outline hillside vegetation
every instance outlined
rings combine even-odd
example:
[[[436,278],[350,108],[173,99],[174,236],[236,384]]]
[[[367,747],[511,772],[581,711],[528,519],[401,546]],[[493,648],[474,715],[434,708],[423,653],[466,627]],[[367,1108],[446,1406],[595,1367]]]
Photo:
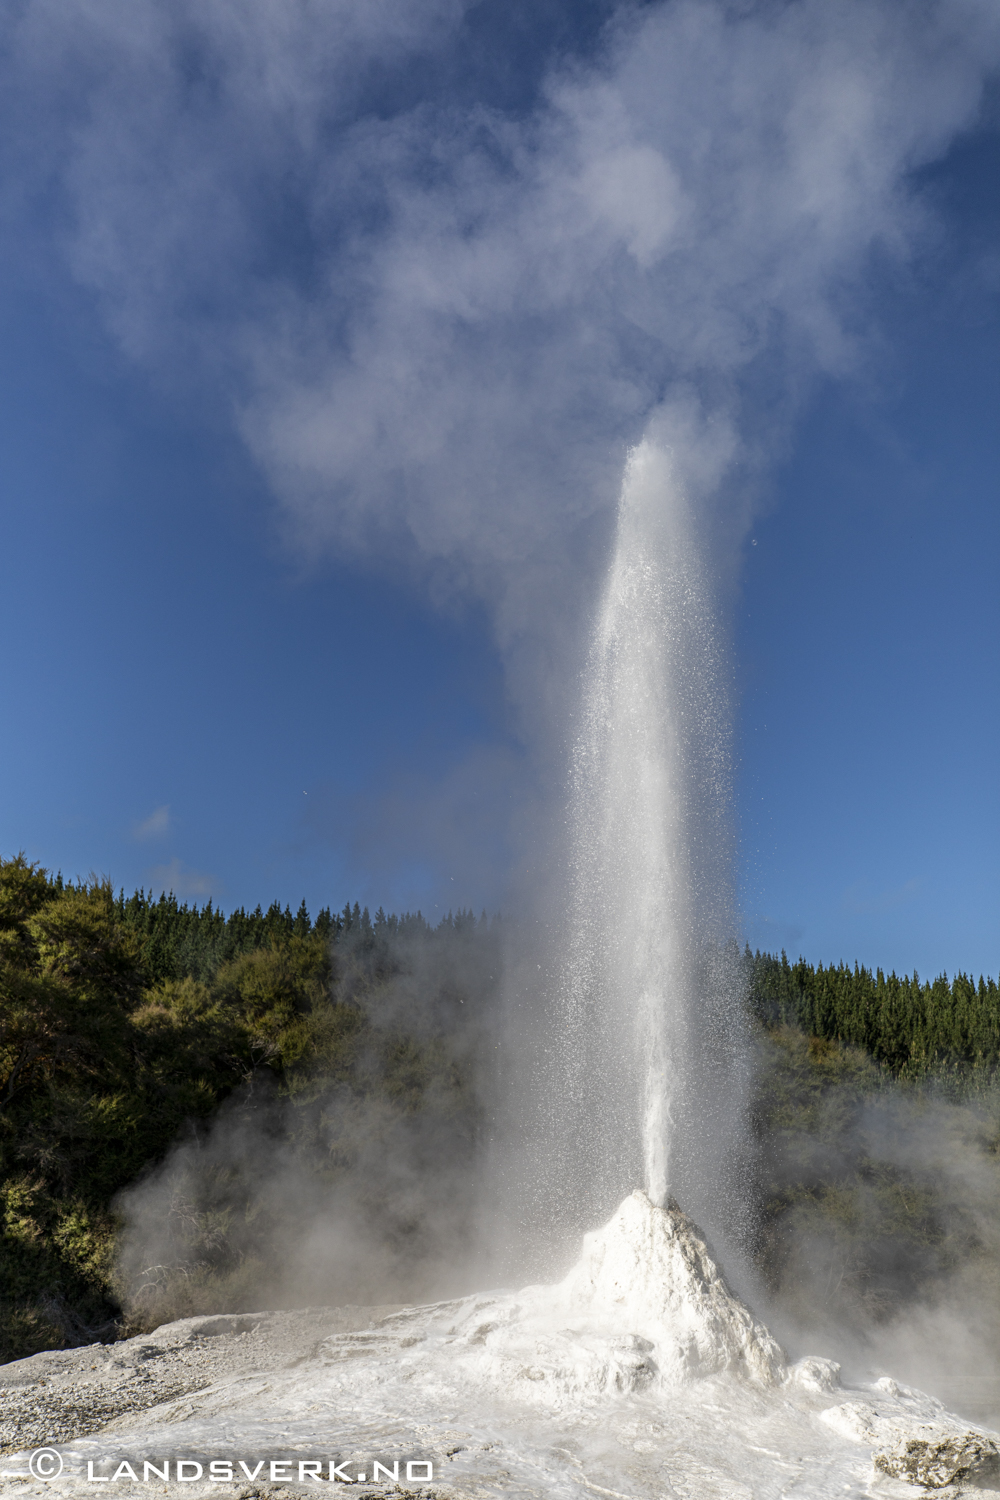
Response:
[[[943,975],[932,981],[869,970],[860,967],[811,965],[801,959],[792,965],[783,952],[780,957],[747,951],[751,1010],[767,1028],[790,1026],[811,1036],[860,1048],[897,1079],[915,1081],[952,1074],[959,1088],[992,1075],[1000,1062],[1000,990],[992,978],[973,979],[961,972],[950,981]]]
[[[435,1295],[432,1266],[459,1259],[485,1118],[484,1059],[493,1056],[502,938],[499,924],[463,911],[432,928],[421,916],[280,909],[224,913],[138,892],[127,898],[101,880],[69,885],[20,857],[0,862],[0,1359],[137,1330],[169,1317],[269,1303]],[[829,968],[746,951],[742,972],[758,1057],[749,1122],[758,1142],[754,1255],[774,1301],[801,1325],[840,1330],[886,1322],[908,1298],[942,1296],[964,1275],[1000,1307],[1000,998],[994,980],[900,978],[844,966]]]
[[[227,1099],[288,1099],[298,1128],[322,1131],[324,1109],[377,1102],[390,1121],[427,1113],[446,1123],[449,1139],[469,1151],[478,1125],[456,1015],[465,1011],[467,954],[491,949],[487,923],[463,912],[432,930],[420,915],[399,920],[354,909],[311,921],[305,910],[223,914],[180,906],[173,898],[115,897],[107,882],[67,885],[20,857],[0,864],[0,1359],[112,1335],[122,1319],[123,1289],[116,1264],[116,1196],[213,1115]],[[197,1255],[228,1271],[245,1258],[245,1243],[232,1244],[237,1219],[253,1220],[254,1204],[241,1212],[180,1213],[190,1253],[178,1262],[185,1283]],[[436,963],[436,989],[403,1023],[392,997],[415,963],[413,948],[446,952],[449,961]],[[328,1177],[349,1171],[352,1144],[342,1138],[322,1143]]]

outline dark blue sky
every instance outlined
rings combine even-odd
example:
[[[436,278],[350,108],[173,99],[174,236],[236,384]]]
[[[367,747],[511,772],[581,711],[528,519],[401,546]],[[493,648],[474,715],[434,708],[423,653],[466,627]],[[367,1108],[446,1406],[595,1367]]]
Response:
[[[141,351],[92,274],[65,260],[58,214],[43,225],[22,206],[5,217],[11,250],[0,307],[0,456],[3,757],[0,845],[72,875],[106,872],[127,889],[150,884],[231,905],[363,902],[442,911],[452,904],[496,907],[508,890],[509,807],[523,803],[532,754],[495,640],[490,591],[447,592],[376,544],[338,546],[336,529],[313,554],[290,544],[279,499],[283,473],[231,419],[232,391],[202,363],[187,382],[182,355]],[[933,214],[933,225],[904,259],[869,257],[850,294],[869,339],[863,359],[842,373],[811,370],[795,418],[775,442],[758,514],[746,536],[740,598],[734,609],[741,897],[750,941],[796,954],[925,972],[1000,969],[998,859],[998,343],[1000,138],[989,110],[908,187]],[[518,120],[531,113],[553,58],[592,54],[607,8],[479,7],[432,57],[382,75],[376,55],[355,123],[388,97],[400,112],[443,97],[465,111],[481,102]],[[277,259],[300,257],[293,232]]]
[[[1000,340],[996,248],[1000,240],[1000,138],[986,130],[956,147],[934,175],[933,189],[950,234],[917,276],[884,288],[879,307],[887,354],[875,384],[828,384],[820,391],[796,429],[794,452],[777,477],[774,509],[753,528],[758,546],[748,549],[739,625],[744,901],[750,935],[762,944],[829,960],[841,958],[898,967],[996,972],[1000,891],[996,845],[1000,811],[996,746],[1000,737],[1000,596],[996,584],[1000,547]]]

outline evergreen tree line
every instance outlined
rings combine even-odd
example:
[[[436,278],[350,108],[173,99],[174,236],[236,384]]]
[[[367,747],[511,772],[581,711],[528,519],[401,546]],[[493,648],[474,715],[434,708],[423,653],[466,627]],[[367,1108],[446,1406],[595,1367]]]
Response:
[[[1000,1061],[1000,989],[992,977],[942,974],[932,981],[844,964],[826,966],[757,951],[745,950],[750,1012],[767,1028],[788,1024],[810,1035],[859,1047],[897,1078],[921,1079],[945,1067],[994,1068]],[[500,920],[460,909],[443,917],[435,928],[420,912],[387,915],[380,906],[374,917],[357,903],[335,914],[326,906],[312,919],[303,900],[296,913],[276,902],[266,910],[237,908],[228,916],[210,900],[203,906],[178,902],[173,893],[158,896],[141,889],[128,898],[121,890],[114,905],[118,922],[140,938],[141,963],[148,983],[187,978],[206,981],[224,964],[244,954],[282,945],[293,939],[317,938],[334,945],[377,945],[408,938],[447,940],[450,935],[495,929]],[[52,887],[62,889],[58,875]]]
[[[767,1028],[788,1024],[810,1035],[859,1047],[896,1078],[919,1080],[942,1070],[993,1069],[1000,1063],[1000,989],[992,977],[942,974],[932,981],[844,964],[815,966],[800,958],[792,964],[783,950],[779,956],[747,948],[744,957],[751,1014]],[[296,913],[276,902],[266,910],[237,908],[228,916],[210,900],[204,905],[180,903],[172,893],[157,896],[140,889],[128,898],[121,890],[114,904],[118,922],[140,938],[141,963],[148,983],[190,978],[205,982],[223,965],[246,953],[284,945],[292,939],[319,939],[336,947],[380,947],[397,939],[447,940],[450,936],[496,929],[501,918],[476,917],[471,909],[446,914],[435,927],[419,912],[387,915],[380,906],[374,917],[357,903],[335,914],[326,906],[312,919],[303,900]],[[62,889],[60,876],[52,887]]]
[[[749,996],[751,1011],[765,1027],[791,1026],[810,1036],[858,1047],[896,1078],[917,1081],[945,1072],[992,1072],[1000,1062],[1000,990],[994,979],[980,976],[978,983],[961,971],[950,981],[945,973],[932,981],[866,969],[858,965],[814,966],[800,959],[792,965],[783,950],[780,957],[747,949],[744,957],[749,973]]]
[[[128,898],[121,889],[114,905],[118,922],[140,938],[142,963],[149,982],[181,978],[208,979],[223,964],[243,954],[280,945],[294,938],[316,938],[333,943],[344,936],[356,941],[446,937],[452,934],[488,929],[500,920],[495,916],[491,924],[484,910],[478,921],[471,909],[447,913],[435,927],[419,912],[387,915],[380,906],[373,919],[367,907],[348,903],[338,914],[325,907],[312,919],[303,900],[294,916],[289,906],[274,902],[265,912],[259,904],[251,913],[240,907],[227,915],[210,900],[203,906],[178,902],[173,892],[158,895],[139,889]],[[54,891],[64,889],[61,875],[52,882]]]

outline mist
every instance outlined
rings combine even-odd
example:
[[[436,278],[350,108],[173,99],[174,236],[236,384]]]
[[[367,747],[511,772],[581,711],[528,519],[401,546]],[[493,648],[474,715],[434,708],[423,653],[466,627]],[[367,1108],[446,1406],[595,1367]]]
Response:
[[[472,1284],[490,1260],[480,1234],[484,1165],[491,1131],[493,1055],[500,1040],[501,924],[463,912],[432,930],[416,918],[368,921],[366,912],[333,946],[330,997],[313,1004],[287,1064],[276,1073],[263,1055],[246,1081],[208,1121],[195,1125],[143,1179],[120,1195],[116,1206],[125,1226],[118,1249],[119,1283],[128,1315],[143,1325],[204,1311],[240,1311],[249,1307],[426,1301]]]
[[[846,1378],[859,1381],[888,1374],[933,1393],[953,1409],[995,1427],[1000,1419],[1000,1345],[997,1290],[1000,1276],[1000,1093],[991,1071],[942,1067],[923,1084],[900,1082],[855,1049],[780,1028],[758,1039],[754,1091],[756,1261],[759,1301],[771,1327],[793,1355],[820,1350],[843,1363]]]

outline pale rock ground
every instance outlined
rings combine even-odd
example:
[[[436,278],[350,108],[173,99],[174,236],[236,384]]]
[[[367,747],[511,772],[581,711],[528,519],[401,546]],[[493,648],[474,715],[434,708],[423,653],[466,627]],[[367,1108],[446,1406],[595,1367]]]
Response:
[[[601,1495],[638,1500],[762,1500],[935,1495],[943,1500],[1000,1498],[997,1437],[949,1413],[934,1399],[884,1377],[867,1387],[843,1388],[834,1362],[808,1357],[789,1367],[771,1334],[728,1289],[696,1227],[674,1204],[660,1210],[638,1191],[627,1198],[607,1226],[585,1238],[581,1259],[562,1283],[417,1307],[349,1308],[188,1319],[116,1345],[45,1354],[0,1368],[0,1486],[19,1497],[78,1493],[223,1495],[316,1494],[315,1469],[298,1478],[298,1462],[333,1462],[356,1494],[400,1493],[443,1500]],[[58,1451],[64,1470],[49,1482],[31,1476],[29,1452],[42,1444]],[[210,1482],[209,1462],[231,1462],[238,1479]],[[177,1480],[176,1462],[187,1459],[204,1466],[200,1477]],[[161,1467],[170,1459],[169,1485],[143,1471],[144,1460]],[[373,1468],[375,1462],[399,1473],[398,1485]]]

